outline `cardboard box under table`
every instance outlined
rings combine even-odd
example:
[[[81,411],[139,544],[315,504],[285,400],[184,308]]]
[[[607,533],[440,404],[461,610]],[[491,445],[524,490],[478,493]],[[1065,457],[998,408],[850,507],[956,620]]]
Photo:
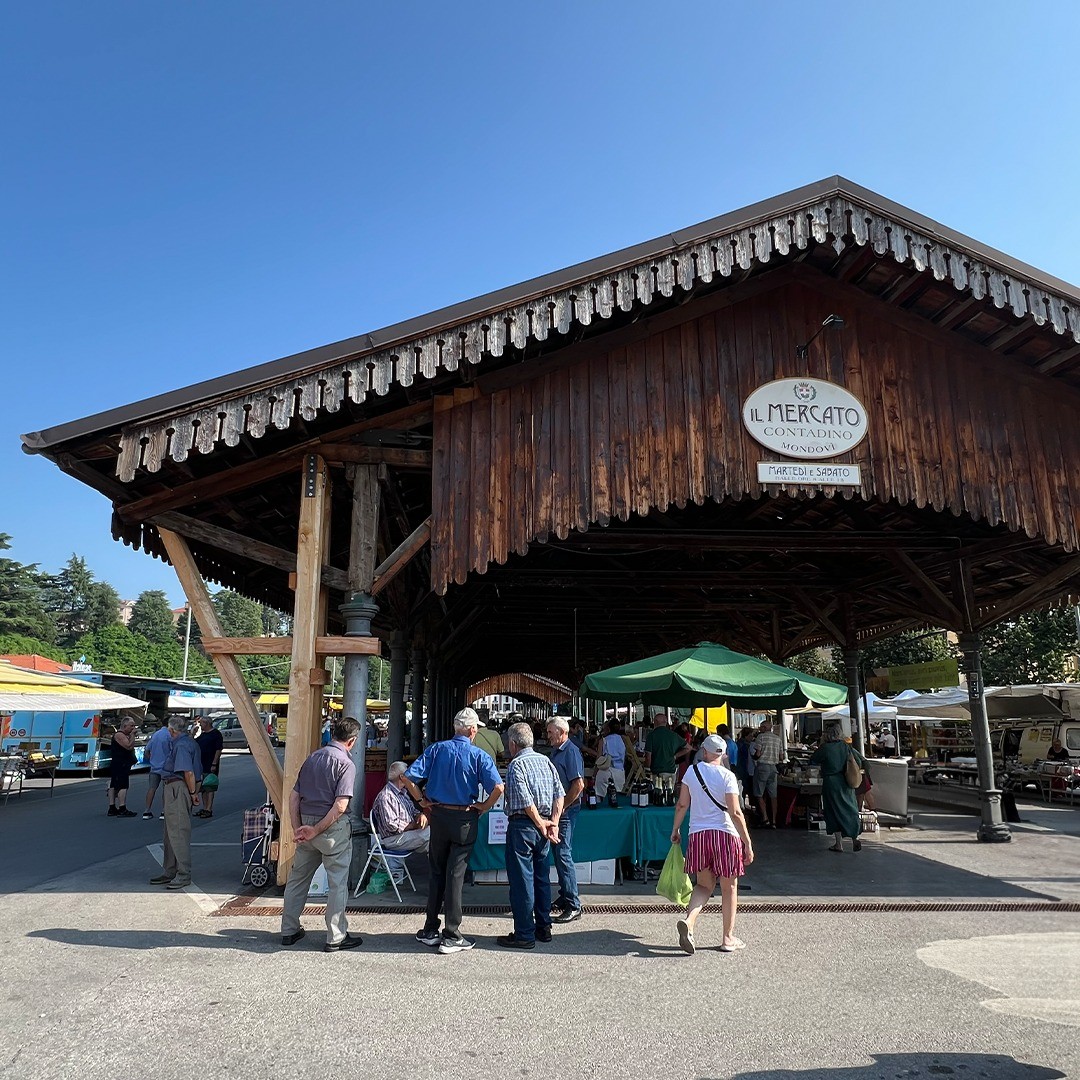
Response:
[[[583,808],[578,814],[573,843],[574,860],[581,868],[579,876],[584,879],[584,864],[611,863],[600,868],[596,875],[589,876],[592,883],[611,883],[614,879],[614,861],[622,856],[637,860],[637,816],[629,806],[616,809],[606,807],[594,809]],[[490,842],[490,812],[480,817],[477,841],[473,849],[469,864],[478,883],[506,882],[505,844]],[[591,880],[597,875],[604,879],[597,882]],[[590,870],[598,870],[593,864]]]

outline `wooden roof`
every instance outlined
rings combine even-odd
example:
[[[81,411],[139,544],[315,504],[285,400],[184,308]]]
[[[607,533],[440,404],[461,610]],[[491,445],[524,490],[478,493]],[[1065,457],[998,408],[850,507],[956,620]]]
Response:
[[[156,524],[186,535],[204,576],[289,610],[288,572],[295,557],[301,460],[316,452],[338,469],[363,460],[385,464],[380,549],[388,554],[430,517],[431,545],[387,590],[375,631],[407,627],[466,684],[523,666],[572,684],[580,667],[596,667],[708,637],[759,650],[776,659],[839,638],[862,640],[908,626],[983,624],[1080,588],[1080,455],[1073,417],[1080,414],[1080,291],[837,177],[666,237],[377,332],[24,437],[25,450],[44,454],[113,500],[115,537],[164,558]],[[863,465],[864,485],[856,491],[761,488],[737,411],[747,388],[790,373],[795,350],[834,309],[850,322],[843,336],[819,339],[808,373],[857,388],[874,415],[871,438],[851,460]],[[337,482],[326,584],[342,593],[348,556],[349,488]]]

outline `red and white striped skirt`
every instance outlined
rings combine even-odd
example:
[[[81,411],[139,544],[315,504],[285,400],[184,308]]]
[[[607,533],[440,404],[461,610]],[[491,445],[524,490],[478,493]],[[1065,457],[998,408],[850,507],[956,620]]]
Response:
[[[744,873],[743,848],[742,840],[722,830],[707,830],[690,833],[688,848],[685,860],[685,869],[687,873],[696,873],[702,870],[709,870],[718,877],[741,877]]]

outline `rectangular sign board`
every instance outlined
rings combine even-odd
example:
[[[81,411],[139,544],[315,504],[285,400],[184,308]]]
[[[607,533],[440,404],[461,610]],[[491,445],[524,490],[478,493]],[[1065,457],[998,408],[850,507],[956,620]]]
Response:
[[[813,462],[784,462],[764,461],[757,464],[758,483],[775,484],[829,486],[861,486],[860,465]]]
[[[959,671],[957,659],[944,659],[935,661],[906,665],[895,665],[888,668],[888,688],[890,692],[899,692],[906,689],[928,690],[959,685]]]

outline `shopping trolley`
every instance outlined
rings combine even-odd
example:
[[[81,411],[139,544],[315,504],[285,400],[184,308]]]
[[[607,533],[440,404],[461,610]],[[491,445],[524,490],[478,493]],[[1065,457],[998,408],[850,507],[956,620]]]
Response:
[[[242,856],[244,867],[242,884],[249,883],[257,888],[262,888],[276,876],[279,821],[272,804],[268,803],[258,808],[244,811],[242,841]]]

